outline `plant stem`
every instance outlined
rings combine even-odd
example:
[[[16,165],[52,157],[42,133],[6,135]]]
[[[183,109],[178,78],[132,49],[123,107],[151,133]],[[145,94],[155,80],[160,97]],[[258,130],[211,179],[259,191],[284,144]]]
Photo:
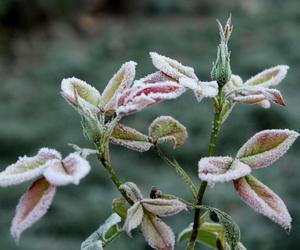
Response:
[[[154,148],[154,149],[161,159],[165,161],[168,165],[175,169],[175,170],[182,178],[190,189],[194,199],[197,200],[197,190],[195,185],[192,180],[182,167],[178,164],[178,162],[174,160],[175,161],[170,160],[160,149],[156,144]]]
[[[220,88],[218,94],[217,99],[214,100],[215,110],[214,115],[214,119],[211,132],[210,141],[208,151],[208,156],[214,156],[215,154],[216,145],[218,134],[222,124],[222,120],[221,113],[223,104],[222,97],[222,91]],[[208,183],[205,181],[203,181],[198,191],[197,197],[197,201],[196,205],[200,207],[195,209],[193,228],[193,229],[189,243],[186,249],[187,250],[194,250],[195,245],[200,225],[200,208],[202,204],[203,199],[207,186]]]
[[[109,144],[101,145],[96,143],[96,147],[98,152],[98,158],[109,175],[110,179],[111,179],[115,186],[128,203],[132,205],[133,203],[127,196],[125,192],[120,188],[121,184],[122,184],[112,166],[110,159],[109,148]]]

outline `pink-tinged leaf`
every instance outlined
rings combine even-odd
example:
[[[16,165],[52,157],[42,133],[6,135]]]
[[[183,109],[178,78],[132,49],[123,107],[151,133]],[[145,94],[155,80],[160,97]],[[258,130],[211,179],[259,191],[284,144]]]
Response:
[[[151,84],[160,82],[169,81],[173,81],[173,79],[167,75],[160,71],[157,71],[157,72],[150,74],[140,79],[135,81],[133,86],[141,85],[146,84]]]
[[[173,145],[174,149],[180,146],[184,143],[188,136],[186,129],[182,124],[172,117],[170,116],[161,116],[157,118],[151,123],[151,124],[149,128],[149,135],[153,140],[154,143],[162,143],[166,141],[171,141]]]
[[[151,105],[156,104],[164,100],[174,99],[178,97],[185,92],[185,88],[181,86],[175,82],[170,81],[168,82],[163,82],[148,84],[138,85],[126,91],[119,97],[118,102],[117,115],[127,115],[131,113],[139,111],[146,108]]]
[[[265,130],[260,132],[256,134],[245,143],[240,149],[237,154],[237,158],[242,162],[248,165],[252,168],[262,168],[270,165],[283,155],[284,155],[289,148],[295,141],[299,134],[294,131],[286,129],[276,129],[272,130]]]
[[[65,185],[72,184],[78,185],[81,179],[85,177],[89,172],[91,168],[87,160],[81,157],[76,153],[72,153],[62,161],[58,160],[53,160],[48,162],[45,170],[43,174],[48,181],[53,185],[57,186],[61,186]]]
[[[163,217],[171,216],[176,214],[182,211],[187,209],[186,205],[180,201],[176,199],[142,199],[141,203],[145,210],[146,210],[158,216]]]
[[[225,94],[227,94],[232,91],[243,86],[243,81],[241,77],[237,75],[232,74],[231,77],[230,81],[224,85],[223,89],[222,89]]]
[[[178,81],[180,78],[185,77],[191,78],[193,79],[197,79],[197,77],[194,72],[194,69],[190,67],[182,65],[182,64],[175,60],[165,56],[159,55],[158,53],[154,52],[150,52],[150,56],[152,60],[153,65],[159,70],[165,74]]]
[[[173,250],[174,248],[175,240],[175,236],[171,228],[168,226],[159,218],[150,213],[145,213],[142,222],[141,226],[142,232],[145,238],[145,239],[151,247],[157,250]]]
[[[9,166],[3,171],[0,174],[0,186],[5,187],[22,183],[26,181],[32,180],[42,175],[47,166],[46,167],[48,161],[54,159],[61,159],[60,153],[53,149],[43,148],[39,150],[38,155],[31,157],[26,157],[28,156],[20,157],[17,162]]]
[[[215,183],[220,182],[226,182],[240,178],[247,175],[251,173],[251,168],[247,165],[241,162],[230,157],[204,157],[199,161],[198,165],[199,169],[198,168],[199,178],[204,181],[207,181],[210,186],[214,186]]]
[[[139,152],[144,152],[150,149],[152,145],[151,141],[150,143],[149,137],[130,127],[126,126],[122,124],[117,124],[114,129],[110,138],[110,142],[116,144],[120,145]]]
[[[264,89],[262,92],[265,97],[269,100],[270,100],[279,105],[284,106],[285,106],[285,102],[280,92],[281,91],[279,91],[275,89]]]
[[[31,226],[36,222],[46,213],[52,202],[56,191],[56,188],[50,184],[43,178],[41,178],[33,183],[27,191],[21,198],[18,205],[17,204],[16,212],[15,216],[12,222],[11,233],[16,242],[18,242],[22,232]]]
[[[144,215],[143,208],[140,202],[137,202],[127,210],[127,215],[126,220],[124,224],[123,229],[130,237],[131,235],[131,231],[139,226],[142,222],[143,217]]]
[[[262,94],[250,94],[252,95],[238,96],[234,97],[232,100],[236,102],[239,102],[247,104],[256,104],[260,103],[265,100],[266,100],[266,97]]]
[[[265,70],[258,74],[254,76],[245,82],[245,85],[252,86],[268,87],[278,85],[286,76],[289,66],[285,65],[279,65]]]
[[[237,191],[244,202],[254,209],[256,211],[264,215],[280,225],[287,231],[289,232],[291,228],[291,222],[292,220],[288,211],[283,201],[269,188],[252,176],[250,175],[245,177],[244,177],[234,181],[234,186]]]
[[[179,82],[180,84],[181,85],[192,90],[193,90],[198,102],[200,102],[204,97],[208,97],[211,98],[216,96],[218,92],[218,85],[216,81],[207,82],[203,82],[189,78],[185,78],[180,78]]]
[[[100,103],[101,96],[97,89],[96,89],[84,81],[81,80],[74,77],[71,78],[63,79],[61,83],[61,93],[65,100],[74,107],[77,108],[78,105],[90,110],[93,112],[97,112],[99,110],[98,107]]]
[[[125,90],[130,88],[134,80],[135,76],[135,70],[137,63],[132,61],[131,61],[124,63],[119,70],[112,78],[102,93],[101,104],[105,111],[114,110],[115,110],[117,102],[117,97],[122,94]]]

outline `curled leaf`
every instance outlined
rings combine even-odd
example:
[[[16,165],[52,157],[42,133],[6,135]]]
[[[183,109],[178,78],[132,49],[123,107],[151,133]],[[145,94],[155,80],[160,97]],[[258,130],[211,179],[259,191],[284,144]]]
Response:
[[[44,173],[45,178],[53,185],[57,186],[61,186],[65,185],[72,184],[78,185],[81,179],[85,177],[89,172],[91,168],[89,164],[85,159],[81,157],[76,153],[72,153],[62,161],[58,160],[52,160],[47,163],[47,167]]]
[[[118,96],[131,86],[134,80],[135,76],[135,68],[137,63],[132,61],[131,61],[124,63],[119,70],[112,78],[104,90],[102,94],[101,103],[101,107],[106,111],[114,110],[116,108],[117,100]]]
[[[60,153],[53,149],[43,148],[39,150],[38,155],[31,157],[26,157],[28,156],[20,157],[17,162],[9,166],[3,171],[0,174],[0,186],[5,187],[22,183],[26,181],[32,180],[42,175],[42,174],[47,167],[46,163],[50,160],[56,159],[57,160],[61,159]]]
[[[148,211],[158,216],[165,217],[174,215],[186,209],[186,205],[180,201],[176,199],[143,199],[141,202],[142,206]]]
[[[151,84],[160,82],[169,81],[173,81],[173,79],[167,75],[160,71],[157,71],[157,72],[150,74],[140,79],[135,81],[133,86],[147,84]]]
[[[127,115],[131,113],[139,111],[148,107],[151,105],[156,104],[164,100],[174,99],[178,97],[185,92],[185,88],[173,81],[163,81],[165,82],[160,82],[149,84],[142,84],[136,85],[129,89],[119,96],[117,105],[118,107],[116,111],[118,115]]]
[[[132,128],[119,123],[115,126],[115,127],[112,133],[110,140],[112,143],[120,145],[139,152],[144,152],[150,149],[152,145],[153,144],[149,142],[149,138],[145,135],[138,131]]]
[[[180,78],[185,77],[191,78],[193,79],[197,79],[197,77],[194,72],[194,69],[190,67],[182,65],[182,64],[175,60],[165,56],[159,55],[158,53],[154,52],[150,52],[150,56],[152,60],[153,65],[159,70],[165,74],[178,81]]]
[[[240,177],[248,175],[251,171],[251,168],[247,165],[243,163],[238,160],[234,160],[230,157],[205,157],[200,160],[198,164],[199,178],[204,181],[207,181],[210,186],[212,186],[218,182],[226,182],[240,178]]]
[[[61,93],[65,100],[75,108],[79,105],[88,109],[92,111],[92,112],[96,112],[99,111],[98,106],[100,103],[101,96],[97,89],[96,89],[84,81],[81,80],[74,77],[70,78],[67,78],[62,80],[61,85]]]
[[[188,78],[180,78],[179,82],[180,84],[181,85],[190,89],[193,90],[198,102],[200,102],[204,97],[208,97],[210,98],[215,97],[218,93],[218,85],[216,81],[206,82],[202,82],[194,79]]]
[[[24,231],[31,226],[41,218],[47,211],[53,200],[55,194],[56,188],[49,183],[43,178],[41,178],[34,182],[27,191],[21,198],[18,205],[17,204],[16,212],[15,216],[12,222],[11,230],[11,234],[17,243],[21,235],[23,231]]]
[[[126,182],[120,186],[120,190],[124,191],[129,199],[134,203],[139,201],[143,199],[141,192],[135,183],[131,182]]]
[[[289,66],[285,65],[279,65],[265,70],[258,74],[254,76],[245,82],[245,85],[251,86],[255,86],[268,87],[278,85],[286,76]]]
[[[145,213],[141,225],[141,229],[145,239],[151,247],[157,250],[173,250],[174,248],[175,240],[175,236],[173,232],[170,227],[165,224],[161,219],[155,216],[150,213]]]
[[[223,89],[222,89],[225,94],[227,94],[232,91],[243,86],[243,81],[241,77],[237,75],[232,74],[231,77],[230,81],[224,85]]]
[[[185,127],[179,122],[173,118],[169,116],[161,116],[157,118],[156,118],[151,124],[149,128],[149,136],[152,137],[153,141],[156,143],[162,143],[166,141],[171,141],[175,149],[176,148],[180,146],[184,143],[187,138],[188,135]]]
[[[272,190],[252,176],[251,175],[244,177],[234,181],[234,186],[240,196],[244,202],[254,209],[255,211],[264,215],[280,225],[288,232],[290,231],[291,227],[291,218],[289,213],[284,203]]]
[[[113,235],[117,235],[120,231],[118,229],[118,224],[121,220],[121,218],[115,213],[114,213],[105,221],[106,222],[102,225],[92,234],[81,244],[81,250],[103,250],[103,244],[107,238],[109,238],[114,236],[111,235],[108,237],[107,233],[108,234],[113,228]]]
[[[242,162],[248,165],[252,168],[262,168],[268,166],[274,162],[283,155],[284,155],[289,148],[295,141],[299,134],[294,131],[286,129],[275,129],[273,130],[265,130],[260,132],[256,134],[245,143],[240,149],[237,154],[237,158]]]
[[[131,231],[139,226],[142,222],[143,217],[144,215],[143,208],[140,202],[137,202],[127,210],[127,217],[123,227],[123,230],[126,231],[129,236],[131,236]]]

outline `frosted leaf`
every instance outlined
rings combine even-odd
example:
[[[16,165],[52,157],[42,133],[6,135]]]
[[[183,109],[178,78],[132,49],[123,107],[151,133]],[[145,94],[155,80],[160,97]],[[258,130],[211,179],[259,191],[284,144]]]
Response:
[[[180,146],[184,143],[187,138],[188,135],[186,129],[182,124],[172,117],[170,116],[161,116],[157,118],[151,123],[151,124],[149,128],[149,136],[152,137],[153,141],[156,143],[162,143],[170,140],[175,148]]]
[[[159,70],[165,74],[178,81],[181,77],[186,77],[194,79],[198,79],[194,72],[194,69],[190,67],[182,65],[182,64],[175,60],[165,56],[159,55],[158,53],[154,52],[150,52],[150,56],[152,60],[153,65]]]
[[[204,181],[207,181],[210,186],[214,186],[215,183],[220,182],[226,182],[240,178],[247,175],[251,172],[251,168],[247,165],[243,163],[238,160],[234,160],[230,157],[204,157],[199,161],[198,165],[199,169],[198,168],[199,178]]]
[[[280,91],[276,90],[277,89],[272,89],[260,87],[247,87],[243,88],[237,89],[236,94],[237,95],[232,98],[234,101],[250,104],[261,104],[261,102],[266,101],[271,101],[279,105],[284,106],[285,106],[285,103]]]
[[[237,158],[242,162],[248,165],[252,168],[262,168],[268,166],[274,162],[283,155],[284,155],[289,148],[295,141],[299,134],[294,131],[286,129],[275,129],[273,130],[265,130],[260,132],[256,134],[245,143],[240,149],[237,154]]]
[[[157,72],[150,74],[140,79],[135,81],[133,85],[134,86],[146,84],[151,84],[159,82],[169,81],[173,81],[173,79],[167,75],[160,71],[157,71]]]
[[[105,111],[114,110],[116,107],[117,101],[117,97],[121,94],[127,89],[129,89],[133,82],[135,77],[135,70],[137,63],[132,61],[131,61],[124,63],[119,70],[112,78],[104,90],[102,94],[101,103],[100,105],[104,108]]]
[[[60,153],[53,149],[43,148],[39,150],[38,155],[31,157],[26,157],[28,156],[20,157],[16,163],[9,165],[5,170],[0,173],[0,186],[5,187],[22,183],[26,181],[32,180],[42,175],[47,166],[46,165],[47,162],[52,159],[60,159],[61,157]]]
[[[218,93],[218,85],[216,81],[207,82],[203,82],[189,78],[185,78],[187,77],[183,78],[180,78],[179,82],[180,84],[181,85],[192,90],[193,90],[198,102],[199,102],[204,98],[202,97],[207,97],[211,98],[216,96]]]
[[[56,188],[50,184],[43,178],[41,178],[33,183],[27,191],[21,198],[18,205],[17,204],[16,212],[15,216],[12,222],[11,230],[11,234],[17,243],[21,235],[23,231],[24,231],[31,226],[41,218],[47,211],[53,200],[55,194]]]
[[[285,65],[279,65],[265,70],[258,74],[254,76],[245,82],[245,85],[251,86],[255,86],[268,87],[278,85],[286,76],[289,66]]]
[[[146,210],[158,216],[165,217],[174,215],[182,211],[187,209],[186,205],[180,201],[176,199],[142,199],[141,203],[145,210]]]
[[[92,111],[92,112],[96,112],[99,111],[98,106],[100,103],[101,96],[97,89],[93,87],[84,81],[81,80],[74,77],[70,78],[67,78],[62,80],[61,85],[61,93],[65,100],[75,108],[79,105],[84,107]]]
[[[137,85],[126,91],[118,98],[118,102],[117,115],[125,115],[142,110],[153,104],[156,104],[164,100],[174,99],[178,97],[185,92],[185,88],[181,86],[175,82],[170,81],[166,82],[161,82],[149,84],[145,84]]]
[[[110,231],[116,227],[117,227],[118,230],[118,223],[121,222],[121,218],[115,213],[113,213],[105,222],[104,224],[103,224],[92,234],[81,244],[81,250],[103,250],[102,241],[102,240],[106,238],[106,234]],[[116,229],[115,231],[114,229],[114,233],[118,233]]]
[[[137,202],[127,210],[127,217],[123,227],[123,230],[126,231],[129,236],[131,236],[131,231],[136,228],[141,224],[143,218],[144,212],[143,213],[143,208],[140,202]]]
[[[252,176],[250,175],[245,177],[244,177],[234,181],[234,185],[242,200],[255,210],[255,211],[264,215],[280,225],[287,231],[289,232],[291,228],[291,222],[292,220],[288,211],[283,201],[269,188]]]
[[[243,86],[243,81],[241,77],[237,75],[232,74],[231,77],[230,81],[224,85],[223,89],[222,89],[225,94],[227,94],[231,91],[235,89],[239,88]]]
[[[129,199],[134,203],[135,203],[143,199],[142,195],[139,189],[135,183],[131,182],[126,182],[120,186],[120,190],[124,191]]]
[[[53,185],[57,186],[61,186],[65,185],[72,184],[78,185],[81,179],[85,177],[89,172],[91,168],[89,164],[85,159],[81,157],[76,153],[70,153],[63,161],[57,160],[52,160],[47,163],[47,167],[43,174],[48,181]]]
[[[173,250],[174,248],[175,240],[175,236],[173,232],[170,227],[165,224],[161,219],[155,216],[150,213],[145,213],[145,214],[142,221],[141,228],[143,234],[145,238],[145,239],[151,247],[157,250]]]
[[[152,145],[153,144],[149,142],[149,137],[132,128],[119,123],[115,127],[110,138],[110,142],[116,144],[120,145],[139,152],[144,152],[150,149]]]

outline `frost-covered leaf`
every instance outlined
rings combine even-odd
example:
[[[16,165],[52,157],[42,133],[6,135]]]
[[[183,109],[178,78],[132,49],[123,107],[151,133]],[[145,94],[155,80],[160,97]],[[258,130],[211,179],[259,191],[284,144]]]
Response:
[[[165,56],[159,55],[158,53],[154,52],[150,52],[150,56],[152,60],[153,65],[159,70],[165,74],[176,80],[178,80],[183,77],[189,77],[187,78],[197,79],[197,77],[194,72],[194,69],[190,67],[182,65],[182,64],[175,60]]]
[[[139,111],[148,107],[151,105],[156,104],[164,100],[174,99],[178,97],[185,92],[185,88],[173,81],[165,81],[163,82],[158,82],[150,84],[140,84],[136,85],[124,92],[119,96],[117,105],[118,107],[116,111],[118,115],[127,115],[131,113]]]
[[[61,159],[60,153],[53,149],[43,148],[39,150],[38,155],[31,157],[26,157],[28,156],[20,157],[17,162],[9,166],[3,171],[0,174],[0,186],[5,187],[22,183],[26,181],[32,180],[42,175],[47,166],[46,163],[53,159],[57,159],[57,160]]]
[[[120,190],[121,190],[126,193],[127,197],[134,203],[139,201],[143,199],[141,192],[135,183],[131,182],[126,182],[120,186]]]
[[[268,166],[274,162],[283,155],[284,155],[289,148],[295,141],[299,134],[294,131],[286,129],[275,129],[273,130],[265,130],[260,132],[256,134],[245,143],[240,149],[237,154],[237,158],[242,162],[248,165],[252,168],[262,168]]]
[[[193,90],[198,102],[200,102],[204,97],[208,97],[210,98],[215,97],[218,93],[218,85],[216,81],[206,82],[202,82],[194,79],[188,78],[184,77],[186,78],[180,78],[179,82],[180,84],[181,85],[192,90]]]
[[[67,78],[62,80],[61,85],[61,93],[65,100],[74,107],[77,108],[78,104],[92,111],[92,112],[96,112],[99,111],[98,106],[100,103],[101,96],[97,89],[96,89],[84,81],[81,80],[74,77],[70,78]]]
[[[234,181],[235,188],[242,199],[242,200],[256,211],[264,215],[280,225],[288,232],[290,231],[291,227],[291,218],[289,213],[284,203],[279,196],[275,194],[272,190],[265,185],[254,177],[250,175],[245,177],[244,177]]]
[[[112,78],[104,90],[102,94],[101,103],[101,107],[106,111],[114,110],[116,108],[117,100],[118,96],[131,86],[134,80],[135,76],[135,68],[137,63],[132,61],[131,61],[124,63],[119,70]]]
[[[173,79],[167,75],[160,71],[153,73],[146,76],[140,79],[135,81],[133,86],[147,84],[151,84],[160,82],[169,81],[173,81]]]
[[[115,127],[112,133],[110,140],[112,143],[120,145],[136,151],[143,152],[144,152],[150,149],[152,145],[149,140],[148,136],[143,134],[140,132],[132,128],[119,123]]]
[[[127,217],[123,227],[123,230],[126,231],[129,236],[131,236],[131,231],[136,228],[141,224],[144,214],[142,204],[141,206],[141,202],[137,202],[127,210]]]
[[[254,76],[245,82],[245,85],[251,86],[255,86],[268,87],[278,85],[286,76],[289,66],[285,65],[279,65],[265,70],[258,74]]]
[[[111,237],[115,234],[119,234],[118,224],[121,220],[121,218],[115,213],[114,213],[105,221],[106,222],[102,225],[92,234],[81,244],[81,250],[103,250],[103,244],[105,240]],[[109,234],[111,235],[106,235]]]
[[[186,205],[180,201],[176,199],[142,199],[141,203],[144,208],[145,209],[150,212],[161,217],[171,216],[176,214],[186,209]]]
[[[243,163],[238,160],[234,160],[230,157],[205,157],[200,160],[198,164],[198,168],[199,178],[204,181],[207,181],[210,186],[212,186],[218,182],[226,182],[240,178],[240,177],[248,175],[251,171],[251,168],[247,165]]]
[[[164,223],[161,219],[155,216],[150,213],[145,213],[142,221],[141,228],[143,234],[145,238],[145,239],[151,247],[157,250],[173,250],[174,248],[175,240],[175,236],[171,228]]]
[[[81,157],[76,153],[70,153],[63,161],[59,160],[52,160],[47,163],[47,167],[43,174],[48,181],[53,185],[57,186],[61,186],[65,185],[72,184],[78,185],[81,179],[85,177],[89,172],[91,168],[89,163],[85,159]]]
[[[224,85],[223,89],[222,89],[225,94],[227,94],[232,91],[243,86],[243,81],[241,77],[237,75],[232,74],[231,77],[230,81]]]
[[[185,127],[179,122],[173,118],[169,116],[161,116],[157,118],[151,123],[151,124],[149,128],[149,136],[152,137],[153,141],[156,143],[162,143],[166,141],[170,140],[175,148],[180,146],[184,143],[187,138],[188,135]]]
[[[233,250],[237,247],[238,243],[240,240],[240,230],[238,226],[233,219],[233,218],[224,212],[216,208],[208,207],[207,208],[210,213],[211,220],[220,223],[223,227],[226,241]]]
[[[75,151],[75,153],[79,154],[82,158],[86,159],[89,155],[96,154],[98,153],[98,151],[94,149],[86,148],[81,148],[78,146],[74,144],[69,143],[68,145],[74,149]]]
[[[55,194],[56,188],[49,183],[43,178],[41,178],[34,182],[27,191],[21,198],[18,205],[17,204],[16,212],[15,216],[12,222],[11,233],[16,242],[18,242],[22,232],[31,226],[41,218],[47,211],[53,200]]]

